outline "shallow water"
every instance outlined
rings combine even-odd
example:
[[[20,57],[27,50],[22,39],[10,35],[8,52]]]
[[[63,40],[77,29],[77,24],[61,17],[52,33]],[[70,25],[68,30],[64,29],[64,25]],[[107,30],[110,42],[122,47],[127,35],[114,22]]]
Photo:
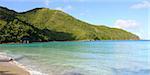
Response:
[[[21,61],[20,59],[19,62],[34,70],[50,75],[150,75],[150,41],[93,41],[91,42],[54,42],[42,43],[22,44],[1,44],[0,47],[0,52],[2,52],[6,53],[15,58],[17,58],[21,57]],[[39,74],[34,74],[37,75]]]

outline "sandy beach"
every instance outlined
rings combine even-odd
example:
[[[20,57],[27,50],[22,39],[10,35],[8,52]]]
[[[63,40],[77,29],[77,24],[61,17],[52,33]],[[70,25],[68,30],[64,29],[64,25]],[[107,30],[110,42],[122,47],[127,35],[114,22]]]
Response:
[[[29,72],[24,68],[20,66],[22,65],[20,65],[16,62],[15,61],[11,61],[9,62],[3,60],[7,60],[11,57],[9,57],[4,53],[0,53],[0,61],[1,59],[0,64],[0,75],[30,75]]]
[[[21,68],[12,62],[0,62],[0,75],[30,75],[29,72],[28,73],[25,69]]]

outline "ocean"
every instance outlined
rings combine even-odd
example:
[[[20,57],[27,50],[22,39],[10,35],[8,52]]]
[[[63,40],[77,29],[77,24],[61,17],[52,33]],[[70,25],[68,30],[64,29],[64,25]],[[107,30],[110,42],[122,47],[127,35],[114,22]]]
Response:
[[[21,58],[16,61],[22,64],[28,69],[31,71],[32,75],[150,75],[150,41],[80,41],[76,42],[74,41],[72,42],[44,42],[40,43],[20,44],[0,44],[0,53],[5,53],[9,56],[15,58]]]

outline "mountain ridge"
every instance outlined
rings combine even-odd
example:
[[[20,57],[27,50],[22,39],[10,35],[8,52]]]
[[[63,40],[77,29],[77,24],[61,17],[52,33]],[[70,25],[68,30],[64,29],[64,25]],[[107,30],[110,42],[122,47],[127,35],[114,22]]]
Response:
[[[106,26],[98,26],[87,23],[75,18],[76,17],[71,16],[68,14],[62,11],[58,10],[52,10],[48,8],[37,8],[24,12],[17,12],[13,10],[11,10],[5,7],[0,6],[0,41],[3,42],[17,42],[21,40],[24,36],[28,36],[32,42],[45,41],[64,41],[83,40],[139,40],[140,38],[136,35],[132,33],[121,29],[108,27]],[[4,34],[5,36],[5,37],[3,36]],[[13,40],[12,38],[13,36]]]

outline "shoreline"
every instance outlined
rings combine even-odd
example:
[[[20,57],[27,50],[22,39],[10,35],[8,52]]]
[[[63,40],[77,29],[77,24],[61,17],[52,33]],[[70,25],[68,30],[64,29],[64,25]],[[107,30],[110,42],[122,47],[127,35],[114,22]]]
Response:
[[[15,42],[0,42],[0,44],[26,44],[37,43],[41,43],[54,42],[84,42],[97,41],[150,41],[150,40],[73,40],[71,41],[48,41],[44,42],[46,41],[33,42],[27,43]]]
[[[0,75],[49,75],[47,74],[46,74],[40,71],[35,70],[29,66],[26,65],[28,64],[24,65],[26,64],[22,64],[14,60],[13,61],[7,62],[0,62]],[[0,58],[4,59],[11,58],[11,56],[10,58],[8,54],[7,56],[7,53],[0,52]]]
[[[30,71],[24,66],[16,61],[4,62],[1,61],[0,64],[0,75],[31,75]],[[7,59],[11,57],[7,56],[7,54],[1,53],[0,53],[0,58],[3,59]]]
[[[0,62],[0,75],[31,75],[29,71],[26,69],[22,67],[17,64],[14,63],[16,62]]]

